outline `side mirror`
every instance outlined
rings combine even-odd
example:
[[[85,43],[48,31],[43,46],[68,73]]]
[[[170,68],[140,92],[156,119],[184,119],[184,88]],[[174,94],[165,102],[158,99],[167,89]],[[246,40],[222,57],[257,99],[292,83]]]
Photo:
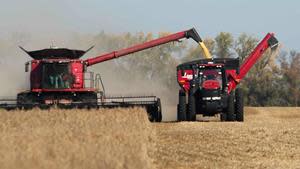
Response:
[[[29,70],[29,62],[26,62],[25,65],[25,72],[28,72]]]

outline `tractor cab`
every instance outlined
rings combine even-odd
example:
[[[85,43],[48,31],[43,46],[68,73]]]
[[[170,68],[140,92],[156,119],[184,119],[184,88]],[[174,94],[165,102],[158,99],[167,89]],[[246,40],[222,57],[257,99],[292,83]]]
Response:
[[[213,66],[205,65],[201,65],[202,68],[199,69],[199,82],[200,88],[207,90],[221,90],[225,87],[223,85],[227,83],[225,82],[223,82],[225,75],[224,77],[225,72],[224,69],[222,69],[221,65],[217,67]]]
[[[195,78],[194,86],[199,86],[194,88],[195,90],[195,97],[200,98],[199,100],[206,101],[220,100],[226,88],[227,81],[226,78],[226,72],[223,64],[200,64],[198,67],[199,74],[197,78]]]

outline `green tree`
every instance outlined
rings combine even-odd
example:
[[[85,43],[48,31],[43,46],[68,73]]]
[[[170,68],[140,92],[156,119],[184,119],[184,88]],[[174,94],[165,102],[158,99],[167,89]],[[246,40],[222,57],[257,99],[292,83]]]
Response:
[[[283,55],[280,59],[281,71],[282,79],[281,88],[285,89],[285,92],[283,96],[287,100],[289,104],[295,106],[299,106],[300,104],[300,57],[300,53],[298,53],[294,51],[292,51],[289,56],[285,55]]]
[[[231,51],[231,50],[233,46],[234,40],[231,34],[226,32],[221,32],[221,33],[217,35],[215,39],[216,45],[216,56],[220,58],[228,58],[232,56],[233,55]]]
[[[256,46],[258,42],[258,39],[244,33],[242,33],[234,43],[234,49],[241,61],[245,59],[253,50]]]
[[[279,84],[280,78],[280,74],[279,67],[275,61],[278,55],[278,52],[274,51],[267,50],[263,56],[259,59],[251,69],[243,80],[240,86],[244,90],[245,96],[245,103],[249,105],[258,106],[274,105],[283,104],[284,101],[280,98],[281,93]],[[234,49],[236,53],[242,62],[245,61],[245,58],[250,55],[258,43],[258,39],[252,36],[245,34],[241,34],[236,40],[234,45]]]

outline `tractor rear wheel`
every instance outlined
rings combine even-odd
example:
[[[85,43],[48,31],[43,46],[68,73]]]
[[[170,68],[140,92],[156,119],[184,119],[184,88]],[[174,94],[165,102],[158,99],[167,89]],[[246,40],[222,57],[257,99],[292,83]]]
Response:
[[[195,96],[191,94],[189,94],[188,101],[188,105],[187,120],[190,121],[196,121],[196,109]]]
[[[242,122],[244,121],[244,112],[243,97],[243,93],[241,89],[239,88],[237,88],[235,92],[235,97],[236,101],[235,102],[235,106],[236,120]]]
[[[233,92],[229,95],[228,100],[228,105],[226,115],[226,121],[234,121],[235,119],[235,111],[234,113],[235,109],[234,98]]]
[[[177,120],[180,121],[185,121],[186,119],[186,94],[184,91],[180,90],[179,93],[179,104],[177,106]]]

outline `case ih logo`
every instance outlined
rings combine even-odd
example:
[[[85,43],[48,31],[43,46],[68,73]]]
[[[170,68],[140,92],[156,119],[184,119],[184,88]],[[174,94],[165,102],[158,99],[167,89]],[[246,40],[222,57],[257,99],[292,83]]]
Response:
[[[183,78],[187,78],[189,80],[193,79],[193,75],[189,74],[188,75],[185,71],[184,76],[181,77]]]

